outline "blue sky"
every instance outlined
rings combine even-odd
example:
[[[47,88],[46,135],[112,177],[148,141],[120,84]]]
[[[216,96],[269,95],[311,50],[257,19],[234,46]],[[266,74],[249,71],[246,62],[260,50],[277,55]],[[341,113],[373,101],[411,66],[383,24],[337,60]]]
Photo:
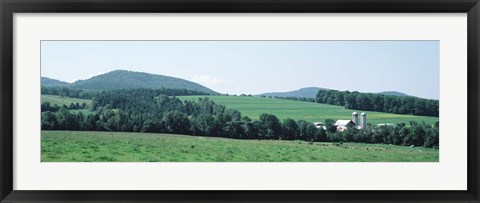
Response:
[[[332,89],[367,92],[398,91],[419,97],[439,99],[439,41],[41,41],[41,72],[42,76],[69,82],[84,79],[118,69],[152,73],[176,77],[194,81],[221,93],[238,94],[256,94],[268,92],[289,91],[305,87],[320,87]]]

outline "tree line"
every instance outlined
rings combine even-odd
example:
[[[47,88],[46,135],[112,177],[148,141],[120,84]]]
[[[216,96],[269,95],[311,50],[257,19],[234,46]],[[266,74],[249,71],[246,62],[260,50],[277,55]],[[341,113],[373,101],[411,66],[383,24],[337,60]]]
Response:
[[[347,91],[327,90],[319,90],[316,96],[316,102],[342,106],[348,109],[356,109],[361,110],[382,112],[398,114],[406,114],[426,116],[432,116],[439,117],[439,100],[427,99],[409,96],[394,96],[381,94],[367,93],[360,93],[356,91],[352,92]]]
[[[313,123],[301,120],[286,119],[281,121],[273,114],[261,114],[258,120],[253,120],[237,111],[215,103],[207,98],[195,100],[182,101],[176,97],[158,94],[155,90],[147,89],[137,89],[135,90],[118,90],[104,91],[93,98],[92,105],[92,113],[86,115],[81,112],[76,113],[62,107],[56,111],[48,111],[42,112],[42,130],[68,130],[101,131],[144,132],[161,133],[184,134],[190,135],[222,137],[240,139],[300,140],[312,142],[317,141],[350,142],[380,143],[402,145],[410,145],[430,147],[438,146],[438,124],[434,126],[423,124],[411,123],[411,127],[407,127],[403,124],[399,124],[395,127],[377,128],[371,126],[366,130],[349,129],[343,132],[337,132],[333,120],[325,120],[326,130],[316,127]]]
[[[84,102],[81,103],[81,104],[77,102],[75,103],[70,103],[68,106],[64,104],[60,106],[56,105],[58,104],[53,104],[53,106],[50,102],[46,101],[48,102],[42,102],[41,107],[41,112],[45,112],[49,111],[52,112],[56,112],[60,110],[60,108],[66,109],[68,110],[87,109],[88,107],[86,103]]]
[[[78,89],[73,89],[65,87],[55,86],[46,86],[42,85],[41,88],[41,94],[44,95],[54,95],[66,97],[84,99],[92,99],[94,96],[96,92],[95,91]]]
[[[405,123],[398,123],[394,125],[373,126],[369,123],[366,129],[348,128],[342,132],[336,132],[335,128],[327,128],[327,139],[332,142],[353,142],[368,143],[387,144],[409,146],[421,146],[429,148],[439,148],[439,122],[436,122],[433,126],[428,124],[411,121],[409,126],[407,127]],[[330,121],[325,121],[332,123],[331,119]]]
[[[52,86],[45,86],[41,85],[41,95],[54,95],[68,97],[72,98],[87,99],[92,99],[98,95],[108,94],[116,91],[111,90],[90,90],[70,88],[66,87]],[[138,88],[140,89],[135,89],[135,93],[136,92],[142,91],[143,93],[148,92],[149,94],[162,95],[175,96],[198,95],[209,95],[209,94],[202,92],[184,89],[179,89],[159,88],[155,89],[145,88]],[[120,92],[124,92],[121,89]]]
[[[315,98],[301,97],[297,97],[289,96],[285,97],[277,96],[268,96],[262,95],[259,97],[268,98],[282,99],[298,101],[311,102],[316,102],[316,99]]]

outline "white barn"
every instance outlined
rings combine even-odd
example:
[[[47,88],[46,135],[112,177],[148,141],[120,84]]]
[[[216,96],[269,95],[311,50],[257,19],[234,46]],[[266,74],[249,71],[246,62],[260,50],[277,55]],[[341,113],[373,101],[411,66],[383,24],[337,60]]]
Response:
[[[337,120],[335,124],[333,125],[337,127],[337,131],[342,132],[348,128],[348,126],[356,126],[354,122],[351,120]]]

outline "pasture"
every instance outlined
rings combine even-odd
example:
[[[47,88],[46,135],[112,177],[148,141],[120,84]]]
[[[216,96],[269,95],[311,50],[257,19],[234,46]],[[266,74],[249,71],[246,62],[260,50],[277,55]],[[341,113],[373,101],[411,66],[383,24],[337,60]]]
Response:
[[[41,95],[41,102],[50,102],[51,105],[56,105],[60,106],[64,105],[68,106],[72,103],[80,103],[78,104],[86,103],[87,106],[90,107],[92,102],[92,100],[84,99],[73,98],[60,96],[56,95]]]
[[[165,134],[137,133],[109,132],[63,131],[41,131],[41,162],[48,162],[439,162],[439,150],[428,148],[411,148],[403,146],[394,146],[378,144],[344,143],[342,145],[331,143],[312,143],[301,141],[262,140],[245,140]]]
[[[322,122],[326,119],[340,120],[341,119],[351,119],[352,112],[356,111],[360,114],[362,112],[366,112],[367,116],[367,122],[372,124],[385,123],[398,123],[402,122],[407,124],[411,121],[424,122],[428,124],[433,124],[440,119],[433,117],[409,115],[394,114],[378,112],[355,110],[347,109],[343,107],[339,106],[309,102],[259,97],[239,96],[180,96],[180,100],[190,100],[207,97],[216,103],[224,105],[228,108],[239,110],[243,116],[247,116],[253,119],[258,119],[260,114],[265,113],[274,114],[281,120],[288,118],[291,118],[297,120],[304,120],[312,122]]]

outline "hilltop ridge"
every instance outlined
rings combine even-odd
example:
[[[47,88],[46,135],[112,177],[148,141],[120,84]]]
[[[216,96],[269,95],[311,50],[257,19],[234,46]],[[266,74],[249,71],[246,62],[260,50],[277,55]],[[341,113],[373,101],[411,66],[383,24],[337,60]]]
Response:
[[[68,83],[53,79],[42,77],[42,85],[51,86],[63,86],[76,89],[99,90],[129,89],[144,88],[151,88],[158,89],[162,88],[175,89],[184,89],[212,94],[218,94],[218,93],[202,85],[184,79],[161,75],[139,72],[124,70],[115,70],[110,72],[92,77],[88,79],[76,81],[72,83]]]

